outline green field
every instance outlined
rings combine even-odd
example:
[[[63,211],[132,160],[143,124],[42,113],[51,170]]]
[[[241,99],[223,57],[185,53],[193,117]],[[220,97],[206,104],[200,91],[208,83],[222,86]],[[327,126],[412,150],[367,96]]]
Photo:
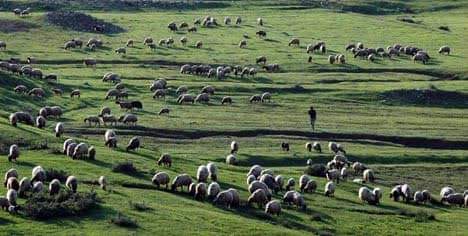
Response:
[[[6,50],[0,49],[0,59],[35,57],[38,63],[32,65],[47,74],[54,73],[59,77],[57,84],[0,71],[0,173],[16,167],[21,178],[31,175],[31,169],[37,165],[64,171],[79,178],[79,192],[96,191],[100,201],[99,206],[79,216],[37,220],[0,210],[0,235],[40,234],[93,235],[101,234],[124,235],[134,234],[143,235],[165,234],[172,235],[308,235],[396,235],[467,235],[467,209],[438,204],[440,188],[451,184],[458,193],[468,189],[468,48],[466,44],[468,21],[468,1],[396,0],[375,2],[370,0],[332,1],[327,6],[316,1],[213,1],[202,3],[157,3],[146,5],[112,5],[113,0],[92,4],[77,0],[67,4],[32,1],[5,1],[0,4],[0,40],[7,43]],[[384,197],[379,206],[361,203],[357,193],[361,185],[350,180],[362,176],[352,176],[348,182],[339,182],[334,198],[324,197],[325,178],[313,177],[319,183],[317,193],[303,194],[309,207],[305,212],[284,205],[281,216],[268,216],[262,209],[244,206],[249,194],[245,176],[251,165],[258,164],[286,177],[298,179],[304,172],[308,158],[325,165],[334,155],[325,148],[330,140],[345,144],[348,160],[363,162],[376,172],[377,181],[366,186],[382,188]],[[242,204],[238,209],[226,209],[215,206],[209,201],[200,202],[185,194],[151,188],[151,179],[156,171],[166,171],[172,177],[185,172],[195,179],[198,166],[214,161],[219,169],[219,182],[222,189],[235,188],[240,192]],[[113,150],[104,146],[103,135],[108,126],[90,127],[82,121],[86,116],[98,114],[102,107],[108,106],[117,117],[126,113],[112,100],[104,100],[105,94],[114,85],[100,81],[106,72],[119,73],[131,99],[141,101],[144,109],[133,112],[139,119],[137,127],[120,124],[115,128],[120,146]],[[124,28],[124,32],[111,34],[74,31],[46,22],[46,13],[57,9],[76,10]],[[379,58],[374,62],[356,58],[344,49],[347,44],[361,42],[367,47],[386,47],[393,44],[410,45],[424,49],[431,57],[428,64],[414,63],[409,56],[402,55],[393,59]],[[260,72],[254,77],[240,78],[232,75],[223,80],[179,73],[180,66],[184,63],[257,67]],[[22,124],[15,128],[9,124],[8,117],[14,111],[28,111],[34,115],[45,105],[63,107],[64,113],[60,119],[49,119],[44,130]],[[387,196],[393,185],[407,182],[415,190],[429,189],[436,200],[426,205],[407,204],[390,200]],[[96,160],[73,160],[57,152],[68,137],[94,145],[97,150]],[[204,86],[211,85],[217,89],[208,104],[178,105],[175,90],[182,85],[188,86],[190,94],[197,95]],[[167,23],[186,21],[191,27],[194,20],[208,15],[215,17],[221,25],[213,28],[199,27],[195,34],[184,30],[169,32]],[[87,41],[91,37],[102,39],[104,46],[93,51],[86,48],[63,50],[64,43],[74,37]],[[165,99],[154,100],[149,87],[152,81],[164,77],[168,83],[168,94]],[[41,99],[18,94],[12,90],[18,85],[44,88],[47,97]],[[279,63],[281,70],[277,73],[267,73],[255,64],[255,58],[264,55],[269,63]],[[123,161],[132,161],[139,172],[133,175],[112,172],[113,165]],[[145,37],[152,37],[156,42],[171,37],[176,41],[172,47],[158,46],[153,51],[142,44]],[[232,139],[240,144],[237,166],[224,164]],[[120,213],[137,221],[137,228],[120,227],[109,222]],[[328,50],[326,54],[306,54],[306,44],[325,41]],[[272,93],[272,103],[249,104],[250,96],[265,92]],[[20,145],[21,155],[16,163],[7,162],[8,149],[13,143]],[[126,152],[125,147],[132,136],[141,137],[143,147],[134,152]],[[320,141],[325,151],[321,153],[308,153],[303,145],[311,141]],[[318,113],[316,132],[311,132],[307,111],[313,105]],[[173,158],[173,167],[159,167],[156,162],[162,153],[170,153]],[[104,191],[90,183],[103,174],[110,183],[110,191]],[[135,46],[127,49],[127,55],[118,55],[113,50],[124,46],[128,39],[135,39]],[[345,54],[346,64],[328,64],[328,55]],[[56,138],[52,130],[59,120],[65,124],[65,137]],[[222,24],[225,16],[244,18],[240,26]],[[12,9],[32,7],[30,16],[14,16]],[[83,58],[95,58],[98,62],[96,68],[84,67]],[[436,52],[443,44],[452,47],[451,55],[440,55]],[[131,203],[143,203],[151,209],[144,211],[134,210]],[[233,105],[220,105],[224,95],[233,97]],[[287,46],[292,37],[300,38],[300,47]],[[81,98],[70,98],[69,93],[76,88],[81,90]],[[291,144],[291,152],[281,151],[281,141]],[[63,88],[64,96],[53,96],[52,88]],[[267,31],[266,40],[255,37],[257,30]],[[246,49],[239,49],[238,42],[248,36]],[[182,46],[178,39],[184,35],[188,38],[188,46]],[[170,115],[158,115],[160,108],[170,108]],[[200,50],[193,46],[199,39],[205,44]],[[265,19],[265,26],[255,24],[258,17]],[[413,19],[415,23],[402,22],[402,18]],[[313,56],[313,63],[306,63],[309,55]],[[283,193],[278,193],[273,199],[281,199]],[[1,186],[0,196],[8,191]],[[19,205],[24,204],[27,199],[19,199]],[[446,25],[450,31],[438,29]]]

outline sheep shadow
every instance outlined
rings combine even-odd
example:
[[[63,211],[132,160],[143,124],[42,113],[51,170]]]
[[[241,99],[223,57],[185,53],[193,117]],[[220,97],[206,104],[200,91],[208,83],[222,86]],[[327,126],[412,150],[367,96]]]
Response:
[[[265,38],[267,39],[264,39],[264,41],[269,42],[276,43],[280,43],[280,41],[278,40],[273,39],[269,38]]]
[[[276,167],[297,166],[302,166],[306,163],[307,159],[304,157],[289,157],[273,158],[270,156],[261,155],[247,154],[243,154],[244,158],[240,159],[238,165],[238,166],[247,167],[251,166],[253,164],[257,164],[266,167]],[[279,143],[278,145],[278,150],[279,148]]]

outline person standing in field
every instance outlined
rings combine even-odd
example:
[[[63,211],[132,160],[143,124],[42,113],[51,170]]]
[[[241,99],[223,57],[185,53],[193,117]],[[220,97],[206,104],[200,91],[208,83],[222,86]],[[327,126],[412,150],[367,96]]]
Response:
[[[312,127],[312,130],[315,131],[315,124],[317,115],[315,110],[314,110],[313,106],[311,106],[308,112],[310,119],[310,123]]]

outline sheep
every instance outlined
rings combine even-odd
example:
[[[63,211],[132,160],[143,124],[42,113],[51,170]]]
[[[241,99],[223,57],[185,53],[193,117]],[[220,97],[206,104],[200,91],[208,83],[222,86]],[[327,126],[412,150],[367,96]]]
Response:
[[[84,119],[84,123],[88,123],[88,124],[90,127],[93,123],[94,125],[95,126],[100,126],[100,122],[101,122],[100,118],[97,116],[91,115],[93,116],[88,116]]]
[[[70,48],[75,48],[76,46],[75,41],[71,40],[66,42],[65,41],[64,48],[65,50],[72,49]]]
[[[192,180],[190,176],[186,174],[181,174],[177,176],[176,176],[172,182],[171,186],[171,190],[173,191],[177,191],[177,188],[180,187],[181,187],[181,191],[185,185],[187,188],[192,184]]]
[[[232,154],[237,153],[239,149],[239,145],[236,141],[232,141],[230,145],[230,150],[231,148],[230,153]]]
[[[194,197],[197,200],[204,201],[205,197],[206,199],[207,191],[207,187],[205,183],[198,183],[197,185],[196,183]]]
[[[209,199],[213,199],[218,195],[221,190],[220,185],[216,182],[211,182],[208,187],[207,192],[207,194]]]
[[[246,48],[247,46],[247,41],[245,40],[241,40],[238,45],[240,49],[241,48]]]
[[[261,95],[252,95],[249,100],[250,103],[256,102],[260,102],[262,99],[261,100]]]
[[[76,142],[72,139],[70,138],[66,140],[65,140],[63,144],[63,154],[66,154],[67,149],[70,144]]]
[[[215,93],[215,88],[213,86],[209,85],[205,86],[204,86],[201,91],[201,93],[206,93],[210,95],[214,95]]]
[[[446,186],[447,187],[443,187],[440,192],[440,198],[442,198],[450,194],[455,193],[454,189],[452,187]]]
[[[294,193],[295,195],[296,191],[287,191],[283,196],[282,201],[283,199],[283,203],[289,205],[294,203]]]
[[[126,43],[126,47],[133,47],[134,45],[134,40],[132,39],[128,39]]]
[[[111,113],[111,109],[109,107],[105,106],[106,107],[102,107],[100,111],[98,116],[101,117],[105,116],[106,115],[110,115]]]
[[[328,147],[330,151],[330,152],[337,153],[338,151],[338,144],[334,142],[329,142]]]
[[[128,110],[132,110],[133,108],[132,103],[128,101],[116,101],[115,103],[119,105],[121,109],[124,109],[128,111]]]
[[[16,190],[17,191],[18,191],[20,186],[18,181],[17,177],[9,177],[7,181],[6,188],[7,190],[12,189]]]
[[[302,175],[301,177],[300,175],[299,181],[299,185],[301,192],[303,192],[305,187],[308,182],[309,182],[310,178],[308,175]]]
[[[169,185],[170,179],[169,175],[165,172],[157,172],[152,178],[152,184],[156,185],[158,189],[159,189],[161,185],[165,185],[167,190]]]
[[[137,149],[140,147],[140,138],[136,136],[134,137],[132,137],[129,142],[126,148],[126,150],[127,152],[136,150]]]
[[[462,207],[465,203],[465,198],[462,193],[452,193],[447,195],[443,197],[442,196],[441,203],[447,203],[450,205],[459,205],[459,207]]]
[[[27,92],[27,87],[23,85],[19,85],[14,88],[15,93],[23,94]]]
[[[118,120],[120,122],[126,124],[124,125],[130,124],[134,126],[136,126],[138,121],[138,117],[136,115],[132,114],[126,114],[121,116],[120,116]]]
[[[255,165],[251,167],[247,175],[247,176],[252,175],[254,175],[256,179],[257,178],[261,175],[262,171],[262,167],[259,165]]]
[[[358,162],[354,162],[352,166],[353,169],[356,175],[357,174],[364,172],[367,168],[363,163]]]
[[[414,193],[414,197],[413,198],[415,203],[418,204],[426,202],[425,198],[422,192],[423,191],[417,191]]]
[[[170,154],[166,153],[162,154],[158,160],[157,164],[158,164],[159,167],[162,163],[162,165],[171,167],[172,163],[172,158]]]
[[[110,123],[112,125],[117,125],[118,120],[115,116],[111,115],[108,115],[106,114],[102,116],[101,119],[105,126],[107,126],[107,123]]]
[[[198,41],[195,43],[195,47],[199,49],[202,48],[203,44],[203,42],[202,41]]]
[[[177,103],[181,104],[186,103],[192,103],[193,105],[194,101],[194,97],[192,95],[188,94],[183,94],[179,96],[177,100]]]
[[[209,175],[208,177],[213,181],[217,181],[217,175],[218,171],[217,167],[214,162],[209,162],[206,166],[206,167],[208,170]]]
[[[282,175],[278,175],[276,176],[275,177],[275,181],[278,186],[279,186],[279,190],[282,191],[283,191],[284,185],[284,177]]]
[[[145,37],[143,41],[144,45],[152,44],[154,42],[152,38],[150,37]]]
[[[294,178],[289,178],[286,185],[285,189],[286,191],[290,191],[291,188],[294,188],[295,184],[295,182]]]
[[[281,146],[282,151],[284,151],[288,152],[290,149],[289,143],[285,142],[283,142],[282,141]]]
[[[195,99],[195,102],[202,103],[208,103],[210,99],[208,94],[206,93],[200,93],[202,94],[198,94]]]
[[[373,195],[375,194],[368,188],[366,187],[361,187],[358,192],[358,196],[359,198],[362,202],[366,202],[373,205],[377,204],[378,202],[377,196]]]
[[[4,197],[0,197],[0,205],[2,209],[3,210],[7,211],[10,205],[10,204],[7,198]]]
[[[88,58],[83,60],[83,64],[87,67],[91,67],[95,68],[97,64],[97,60],[96,59]]]
[[[58,106],[53,106],[51,107],[50,108],[50,112],[49,110],[48,116],[52,116],[56,118],[60,118],[63,113],[62,108]]]
[[[373,183],[375,180],[375,178],[373,170],[369,169],[367,169],[363,171],[363,178],[364,182],[368,182]]]
[[[341,63],[339,64],[344,64],[346,63],[345,56],[342,54],[338,54],[336,57],[336,62]]]
[[[188,92],[188,87],[186,86],[179,86],[176,91],[176,94],[179,95],[184,94]]]
[[[249,185],[254,181],[258,179],[253,175],[249,175],[247,178],[246,183],[247,181],[247,185]]]
[[[299,47],[300,45],[300,40],[298,38],[294,38],[290,40],[288,44],[288,46],[294,45],[295,46]]]
[[[34,193],[42,192],[44,188],[44,186],[42,182],[36,182],[33,184],[32,191]]]
[[[32,96],[42,98],[46,95],[45,91],[41,88],[34,88],[32,89],[28,92],[29,97],[30,96]]]
[[[114,97],[116,100],[120,93],[120,90],[116,89],[111,89],[107,91],[105,98],[105,100],[107,100],[112,97]]]
[[[271,93],[267,92],[263,93],[261,96],[261,101],[263,102],[267,102],[265,101],[271,102],[271,95],[272,97]]]
[[[40,116],[36,117],[36,126],[40,129],[44,128],[46,125],[46,120],[43,116]]]
[[[225,207],[230,207],[232,202],[233,202],[233,196],[231,191],[227,190],[226,190],[218,193],[213,201],[214,204],[217,205],[221,205]]]
[[[438,52],[440,54],[447,53],[445,54],[450,55],[451,50],[449,46],[444,46],[440,47],[440,48]]]
[[[34,126],[35,123],[33,117],[29,114],[25,112],[17,112],[10,114],[9,119],[11,125],[15,127],[17,126],[17,123],[23,123],[29,125]]]
[[[32,189],[31,181],[27,177],[23,177],[19,183],[19,185],[18,196],[21,197],[25,196],[25,194],[27,191],[31,191]]]
[[[231,165],[237,165],[237,161],[238,163],[236,156],[233,154],[231,154],[227,156],[226,159],[226,164]]]
[[[265,175],[263,174],[268,174],[274,176],[274,172],[270,169],[263,169],[260,174],[260,176]]]
[[[232,104],[232,98],[229,96],[225,96],[224,98],[223,96],[221,103],[222,105],[227,104]]]
[[[467,208],[468,206],[468,195],[465,195],[464,202],[464,207]]]
[[[110,148],[116,148],[117,146],[117,139],[116,134],[114,130],[108,129],[106,131],[104,136],[105,146],[108,146]]]
[[[72,98],[76,97],[80,98],[81,94],[81,91],[78,89],[74,90],[70,93],[70,98]]]
[[[88,152],[87,154],[89,159],[91,160],[95,160],[96,152],[96,150],[94,146],[92,146],[88,148]]]
[[[257,24],[261,26],[263,26],[264,22],[263,23],[263,18],[259,18],[261,17],[257,18]]]
[[[15,206],[17,205],[16,200],[17,202],[17,191],[13,189],[9,189],[6,194],[6,198],[8,201],[10,205],[11,206]]]
[[[200,165],[198,168],[197,173],[197,181],[200,182],[207,182],[209,176],[209,172],[208,168],[204,165]]]
[[[79,144],[75,143],[70,143],[67,147],[66,154],[67,156],[72,157],[73,157],[73,153],[75,149],[75,147]]]
[[[102,78],[102,82],[108,82],[117,83],[121,82],[121,79],[120,75],[117,74],[112,72],[107,72]]]
[[[60,96],[62,96],[63,92],[63,90],[58,88],[53,88],[52,91],[53,91],[55,95]]]
[[[334,64],[336,59],[334,55],[330,55],[328,58],[328,62],[331,64]]]
[[[403,195],[401,188],[401,185],[395,185],[397,186],[393,187],[389,195],[390,198],[393,198],[394,201],[399,201],[401,195],[402,197]]]
[[[260,177],[259,181],[265,183],[268,187],[268,188],[272,190],[276,193],[280,190],[279,184],[277,183],[275,178],[270,174],[264,174]]]
[[[415,64],[417,62],[415,61],[420,61],[424,64],[428,63],[427,62],[427,58],[422,54],[417,54],[413,56],[412,59]]]
[[[340,176],[342,180],[346,181],[348,176],[349,176],[349,172],[347,168],[345,167],[344,166],[341,170]]]
[[[60,189],[61,185],[60,187],[60,181],[57,179],[53,179],[49,184],[49,193],[51,196],[59,193]]]
[[[105,176],[100,176],[98,180],[98,183],[101,189],[105,191],[106,191],[107,185],[108,184]]]
[[[258,36],[259,38],[263,38],[267,36],[267,33],[265,31],[261,30],[260,30],[255,33],[257,37]]]
[[[264,205],[268,202],[268,198],[266,193],[264,189],[256,189],[248,198],[248,205],[250,206],[254,203],[256,203],[259,208],[263,208],[263,204]]]
[[[412,196],[413,196],[412,193],[411,187],[407,184],[403,184],[401,187],[401,195],[404,201],[407,203],[411,200]]]
[[[14,144],[12,145],[11,145],[9,149],[8,160],[9,162],[13,161],[17,162],[16,161],[20,154],[20,151],[18,145]]]
[[[88,146],[86,143],[79,143],[75,148],[73,152],[72,158],[75,159],[79,159],[85,157],[87,157],[89,147]]]
[[[303,197],[300,193],[294,191],[293,196],[293,202],[296,206],[299,209],[306,210],[307,206],[307,205]]]
[[[187,31],[190,33],[192,33],[197,32],[197,28],[195,27],[190,27],[190,29],[189,27]]]
[[[235,20],[236,25],[240,25],[242,22],[242,18],[240,17],[236,17],[236,22]]]
[[[254,180],[254,181],[250,183],[248,189],[249,193],[253,193],[254,192],[258,189],[263,189],[265,192],[269,200],[270,198],[271,200],[271,192],[268,186],[263,182],[256,180]]]
[[[66,187],[74,193],[76,193],[78,185],[78,181],[76,177],[74,176],[68,176],[66,182]]]

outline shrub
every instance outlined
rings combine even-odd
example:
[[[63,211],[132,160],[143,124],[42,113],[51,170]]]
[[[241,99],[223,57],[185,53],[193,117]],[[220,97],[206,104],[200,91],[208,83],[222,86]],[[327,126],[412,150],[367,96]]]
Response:
[[[132,228],[137,228],[138,226],[137,222],[134,220],[128,217],[123,215],[120,213],[118,213],[117,216],[114,217],[110,219],[110,223],[123,227]]]
[[[70,191],[62,191],[57,195],[51,196],[44,192],[33,194],[30,199],[27,200],[25,204],[20,206],[20,213],[32,218],[37,219],[45,220],[53,218],[57,218],[71,216],[78,216],[83,214],[87,211],[96,207],[99,201],[95,192],[83,193],[73,193]]]
[[[124,161],[126,162],[121,162],[116,164],[112,167],[112,171],[115,172],[130,174],[134,174],[137,173],[137,169],[134,167],[132,162],[130,161]]]
[[[66,180],[68,176],[67,172],[64,172],[66,171],[51,168],[46,170],[46,180],[49,182],[53,180],[53,179],[57,179],[61,182],[64,183]]]
[[[140,203],[136,202],[129,201],[130,208],[134,210],[141,211],[146,211],[151,209],[152,208],[148,206],[143,202]]]
[[[438,29],[446,31],[450,31],[449,27],[447,26],[441,26],[439,27],[438,28]]]
[[[304,172],[306,174],[312,176],[321,177],[325,177],[326,167],[325,165],[321,164],[314,164],[310,166],[307,166]]]

